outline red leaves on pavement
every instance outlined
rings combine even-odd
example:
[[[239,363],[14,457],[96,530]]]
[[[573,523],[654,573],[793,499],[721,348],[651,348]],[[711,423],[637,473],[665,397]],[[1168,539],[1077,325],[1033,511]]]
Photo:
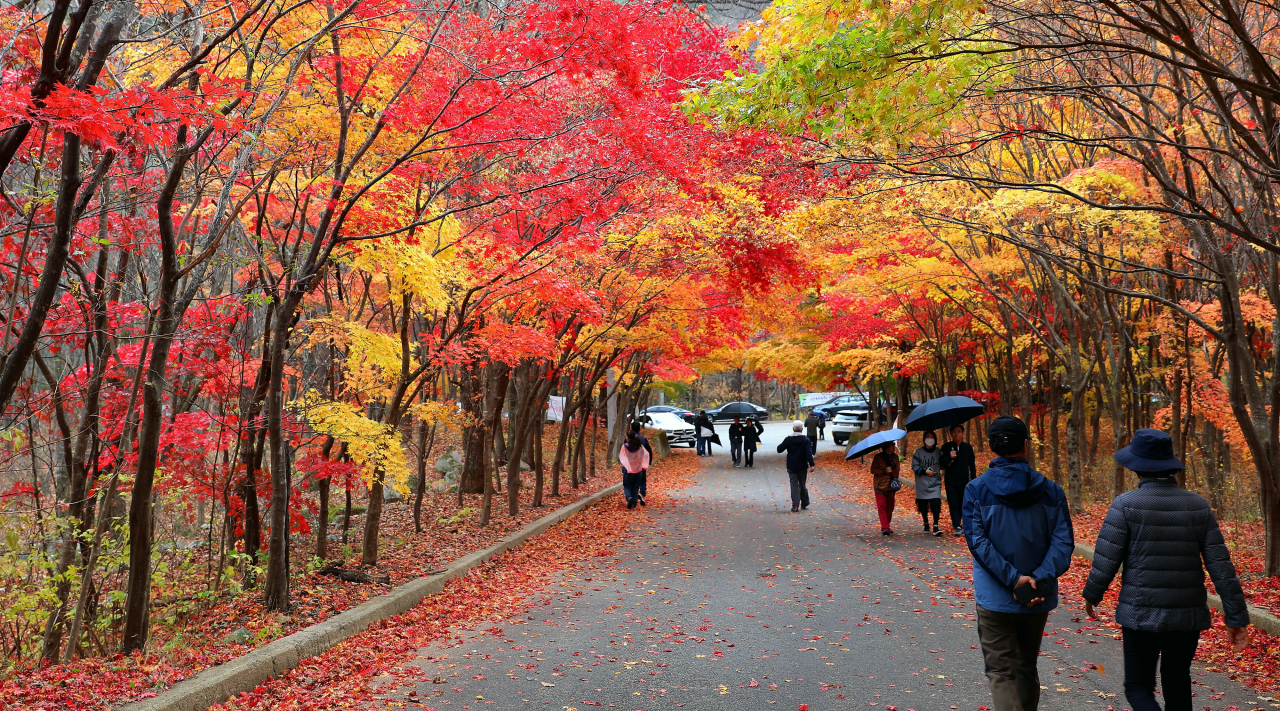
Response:
[[[443,593],[429,598],[408,612],[380,623],[379,629],[364,632],[274,680],[217,708],[274,710],[359,708],[366,706],[374,694],[373,677],[382,676],[385,681],[408,680],[421,672],[402,666],[415,652],[430,643],[446,641],[464,629],[490,629],[496,621],[508,625],[526,625],[525,614],[535,600],[533,596],[551,584],[552,574],[610,550],[641,530],[648,520],[644,509],[628,510],[619,496],[583,511],[513,551],[506,552],[466,576],[450,582]],[[688,483],[687,476],[702,464],[697,458],[676,456],[665,460],[649,474],[649,510],[671,505],[665,493]],[[595,540],[599,544],[584,548],[583,540]]]

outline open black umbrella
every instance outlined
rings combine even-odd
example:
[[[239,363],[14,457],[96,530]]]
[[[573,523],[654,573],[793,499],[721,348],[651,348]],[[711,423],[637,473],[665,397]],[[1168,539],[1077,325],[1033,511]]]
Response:
[[[908,418],[906,424],[907,431],[941,430],[955,425],[962,424],[985,413],[985,407],[973,399],[963,396],[947,396],[932,399],[916,407]]]
[[[906,436],[907,432],[903,430],[895,428],[870,435],[849,449],[845,459],[857,458],[878,449],[886,443],[896,441]]]

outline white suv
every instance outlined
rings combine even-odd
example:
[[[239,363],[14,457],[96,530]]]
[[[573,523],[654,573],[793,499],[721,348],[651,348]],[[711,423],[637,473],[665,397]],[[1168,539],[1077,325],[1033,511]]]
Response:
[[[866,409],[846,410],[839,412],[829,426],[834,443],[839,446],[847,444],[852,433],[870,430],[870,411]]]

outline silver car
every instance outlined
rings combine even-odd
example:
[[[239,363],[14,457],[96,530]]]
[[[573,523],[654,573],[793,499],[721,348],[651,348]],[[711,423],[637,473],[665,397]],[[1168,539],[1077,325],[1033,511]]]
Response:
[[[696,444],[694,427],[674,413],[666,412],[650,412],[640,417],[646,427],[662,430],[666,433],[669,446],[684,445],[694,448]]]
[[[870,429],[870,411],[866,409],[859,410],[845,410],[838,413],[828,427],[835,445],[842,446],[847,444],[852,434]]]

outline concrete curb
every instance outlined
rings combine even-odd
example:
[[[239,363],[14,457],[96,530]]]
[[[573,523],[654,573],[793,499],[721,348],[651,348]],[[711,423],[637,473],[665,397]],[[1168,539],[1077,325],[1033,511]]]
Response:
[[[444,572],[416,579],[331,618],[251,651],[247,654],[220,665],[206,669],[175,684],[155,697],[120,707],[123,711],[201,711],[241,693],[253,690],[256,686],[297,666],[305,659],[318,655],[366,629],[372,624],[409,610],[425,598],[441,592],[449,580],[459,577],[492,558],[523,543],[582,510],[621,490],[621,484],[615,484],[560,509],[529,524],[491,546],[453,561]]]
[[[1280,618],[1265,610],[1250,604],[1248,606],[1251,624],[1255,627],[1272,635],[1280,636]],[[1094,547],[1078,542],[1075,545],[1074,555],[1085,558],[1092,561],[1094,557]],[[1221,598],[1209,592],[1208,597],[1208,608],[1221,611],[1222,607]],[[914,487],[914,479],[907,477],[899,477],[904,486]]]

